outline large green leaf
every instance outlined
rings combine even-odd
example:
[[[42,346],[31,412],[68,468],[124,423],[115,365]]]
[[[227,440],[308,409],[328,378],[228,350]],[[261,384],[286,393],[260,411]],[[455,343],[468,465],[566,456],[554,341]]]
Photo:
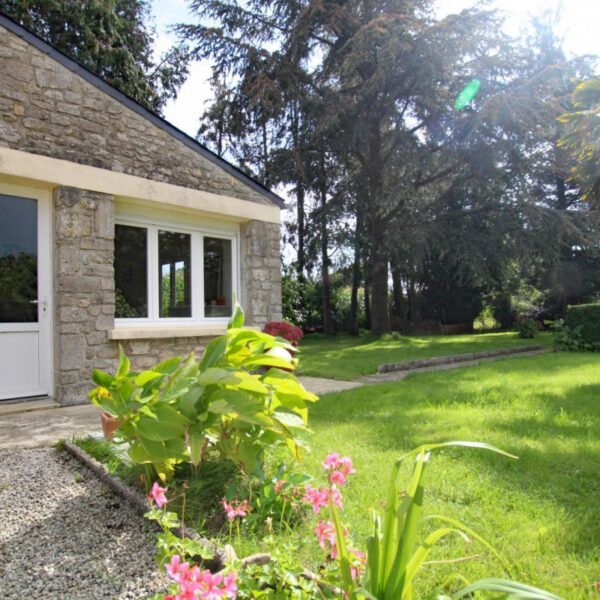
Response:
[[[516,582],[500,579],[491,578],[478,581],[470,585],[455,593],[451,596],[452,600],[457,600],[468,596],[470,599],[475,592],[485,591],[503,593],[507,598],[527,600],[561,600],[561,598],[551,593],[544,590]]]
[[[99,386],[106,388],[110,388],[110,387],[115,380],[115,378],[109,374],[103,372],[96,369],[94,369],[92,373],[92,378],[95,383]]]
[[[187,418],[169,405],[162,403],[158,403],[152,406],[153,415],[145,414],[138,420],[137,427],[140,435],[149,440],[154,441],[163,441],[172,439],[179,436],[183,437],[186,426],[189,422]]]
[[[235,385],[239,383],[240,378],[236,373],[231,370],[215,367],[210,367],[205,370],[200,372],[196,380],[198,384],[204,386],[217,384],[222,385]]]
[[[164,376],[162,373],[152,370],[148,370],[138,374],[134,381],[138,387],[143,387],[147,383],[160,377]]]
[[[130,370],[130,363],[129,359],[126,355],[121,345],[119,345],[119,362],[117,371],[116,376],[118,378],[123,377],[129,374]]]
[[[188,449],[190,457],[190,460],[195,467],[201,462],[202,454],[207,439],[205,429],[200,423],[192,426],[188,429],[187,436]]]
[[[228,329],[239,328],[243,327],[244,323],[244,312],[240,304],[236,301],[234,306],[234,310],[232,315],[228,323]]]
[[[271,427],[274,425],[273,419],[264,413],[264,408],[262,402],[258,401],[249,394],[243,392],[238,390],[218,389],[213,392],[209,397],[208,411],[211,412],[225,415],[232,414],[241,420],[249,423]]]
[[[204,352],[200,361],[199,368],[201,372],[216,365],[224,356],[227,346],[227,339],[225,336],[221,336],[209,342]]]

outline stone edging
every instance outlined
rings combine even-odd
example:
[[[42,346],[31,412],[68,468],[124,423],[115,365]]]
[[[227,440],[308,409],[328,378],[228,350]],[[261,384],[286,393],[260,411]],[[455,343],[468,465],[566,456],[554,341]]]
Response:
[[[119,477],[110,473],[103,464],[70,441],[64,440],[61,446],[77,460],[90,470],[116,494],[133,506],[135,510],[143,516],[149,509],[148,501],[145,496],[125,482]],[[237,559],[233,548],[227,544],[223,549],[210,540],[201,536],[194,529],[184,529],[184,536],[197,540],[214,555],[213,559],[204,561],[204,566],[214,573],[223,569],[229,561]],[[265,564],[271,561],[271,555],[264,553],[259,553],[241,559],[243,569],[252,564]],[[181,530],[177,529],[174,533],[179,534]],[[158,525],[154,525],[159,529]]]
[[[70,441],[64,440],[62,446],[65,450],[90,470],[115,493],[130,504],[142,517],[150,508],[145,496],[125,482],[119,477],[110,473],[103,464]],[[221,570],[225,565],[226,561],[231,558],[229,548],[220,548],[206,538],[201,537],[195,530],[187,528],[184,532],[184,536],[197,540],[214,554],[214,558],[206,562],[206,566],[213,572]]]
[[[539,351],[545,350],[545,346],[539,344],[533,345],[511,348],[457,355],[444,356],[425,359],[415,360],[398,363],[392,363],[382,364],[378,366],[377,373],[382,374],[397,371],[404,371],[427,367],[457,363],[500,356]]]

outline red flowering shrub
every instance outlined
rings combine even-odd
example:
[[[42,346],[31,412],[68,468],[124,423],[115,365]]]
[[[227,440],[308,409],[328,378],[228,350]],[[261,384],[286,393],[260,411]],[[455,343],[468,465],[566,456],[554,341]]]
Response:
[[[289,323],[272,321],[273,322],[267,322],[264,327],[263,332],[276,337],[284,338],[292,344],[295,345],[302,339],[303,335],[302,329]]]

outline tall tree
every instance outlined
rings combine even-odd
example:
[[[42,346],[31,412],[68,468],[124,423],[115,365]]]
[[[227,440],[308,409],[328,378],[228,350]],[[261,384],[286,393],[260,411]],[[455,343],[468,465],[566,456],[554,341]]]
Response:
[[[146,0],[85,0],[74,2],[70,0],[0,0],[0,11],[34,33],[114,86],[151,110],[160,112],[166,101],[174,97],[187,75],[188,54],[184,46],[173,46],[158,61],[153,58],[155,34],[150,25],[150,2]]]
[[[596,203],[600,202],[600,77],[596,77],[580,83],[573,92],[573,111],[566,113],[560,117],[560,121],[566,125],[567,129],[560,141],[560,145],[569,152],[573,159],[574,164],[571,171],[572,177],[582,188],[584,200]]]

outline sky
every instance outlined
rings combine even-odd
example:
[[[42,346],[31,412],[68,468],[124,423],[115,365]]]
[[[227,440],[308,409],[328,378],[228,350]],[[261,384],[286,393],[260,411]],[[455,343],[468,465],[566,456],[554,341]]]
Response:
[[[563,0],[560,11],[559,34],[563,36],[565,49],[569,55],[595,54],[600,55],[600,0]],[[191,64],[189,76],[175,100],[169,102],[165,108],[164,115],[166,120],[191,136],[196,136],[200,116],[211,97],[209,82],[211,75],[211,64],[207,60]],[[158,55],[176,41],[175,35],[169,32],[169,26],[179,22],[194,23],[195,19],[188,11],[186,0],[153,0],[153,12],[157,31],[156,51]],[[559,0],[492,0],[491,4],[505,13],[507,20],[507,33],[517,36],[527,22],[529,15],[536,14],[547,8],[556,9]],[[440,17],[473,6],[476,0],[437,0],[437,11]]]

